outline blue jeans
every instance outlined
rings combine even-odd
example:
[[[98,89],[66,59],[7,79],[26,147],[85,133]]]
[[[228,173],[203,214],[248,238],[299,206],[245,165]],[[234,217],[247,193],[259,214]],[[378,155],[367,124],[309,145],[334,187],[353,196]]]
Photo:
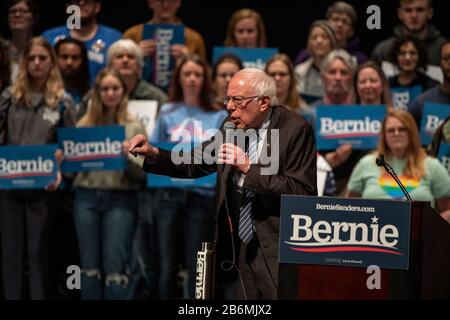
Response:
[[[127,290],[129,279],[128,271],[131,257],[131,249],[136,217],[135,211],[135,192],[78,188],[75,192],[74,215],[76,228],[80,249],[80,258],[82,270],[81,287],[81,299],[91,300],[104,299],[110,300],[125,299],[127,295]]]
[[[184,258],[188,272],[187,298],[194,298],[195,294],[196,255],[203,241],[213,241],[215,226],[215,197],[206,197],[194,192],[180,189],[174,189],[165,188],[158,189],[155,201],[155,217],[157,229],[157,241],[159,257],[159,299],[171,299],[177,297],[176,291],[177,269],[180,258],[178,249],[182,249],[184,253]]]
[[[129,298],[141,300],[148,299],[153,299],[157,297],[157,266],[156,243],[154,215],[153,203],[155,196],[155,189],[144,189],[138,191],[136,195],[138,218],[135,235],[133,240],[132,259],[130,274]]]

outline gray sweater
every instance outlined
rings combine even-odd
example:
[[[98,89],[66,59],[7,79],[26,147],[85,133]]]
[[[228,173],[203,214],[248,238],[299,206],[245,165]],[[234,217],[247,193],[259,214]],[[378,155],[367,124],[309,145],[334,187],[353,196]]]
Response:
[[[2,94],[0,98],[0,144],[19,145],[49,144],[57,142],[56,132],[58,127],[73,127],[76,122],[76,117],[73,102],[69,95],[65,94],[56,107],[52,108],[47,105],[42,94],[34,94],[32,107],[22,106],[15,102],[11,92],[11,88],[7,88]]]

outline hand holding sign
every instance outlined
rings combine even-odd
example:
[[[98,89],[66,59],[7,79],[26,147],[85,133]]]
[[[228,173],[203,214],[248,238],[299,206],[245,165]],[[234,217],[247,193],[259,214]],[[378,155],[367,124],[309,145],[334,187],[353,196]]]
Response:
[[[326,155],[326,159],[329,164],[332,168],[335,168],[339,166],[346,161],[349,157],[352,151],[352,145],[350,144],[343,144],[338,147],[335,152],[331,152]]]
[[[45,190],[49,191],[53,191],[52,192],[57,190],[62,181],[62,175],[60,170],[59,167],[57,172],[56,179],[54,182],[52,182],[45,187]]]
[[[171,46],[171,54],[174,59],[177,59],[183,55],[187,54],[189,52],[188,48],[184,45],[180,44],[174,44],[172,45]]]
[[[58,167],[56,176],[56,180],[48,184],[45,188],[45,190],[50,191],[56,191],[61,183],[62,182],[61,165],[61,164],[63,160],[63,152],[61,149],[57,149],[55,150],[55,154],[56,162]]]
[[[147,39],[149,40],[144,40],[140,41],[139,45],[143,52],[144,57],[151,56],[153,56],[155,53],[157,48],[156,43],[154,39]]]

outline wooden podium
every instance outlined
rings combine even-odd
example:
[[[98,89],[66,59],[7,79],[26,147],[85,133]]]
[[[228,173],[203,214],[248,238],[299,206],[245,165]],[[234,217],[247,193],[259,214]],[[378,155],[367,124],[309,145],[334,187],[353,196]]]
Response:
[[[409,270],[397,270],[381,269],[381,289],[368,290],[366,283],[371,274],[366,273],[366,268],[310,265],[288,264],[280,264],[279,273],[279,299],[304,299],[311,300],[338,299],[362,299],[366,300],[381,299],[449,299],[450,295],[450,225],[435,211],[429,206],[428,202],[413,202],[411,208],[411,222],[410,261]]]

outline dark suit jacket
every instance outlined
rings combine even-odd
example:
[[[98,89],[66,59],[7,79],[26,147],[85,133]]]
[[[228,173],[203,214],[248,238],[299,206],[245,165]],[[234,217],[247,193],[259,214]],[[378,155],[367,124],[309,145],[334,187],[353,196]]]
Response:
[[[271,129],[279,129],[279,168],[277,174],[271,175],[261,175],[262,164],[252,164],[247,173],[243,186],[256,194],[252,206],[252,215],[258,239],[264,254],[270,261],[268,262],[271,273],[278,275],[278,243],[281,194],[312,195],[317,195],[316,178],[316,148],[314,134],[312,128],[304,118],[296,113],[288,110],[283,106],[274,106],[272,110],[270,123],[264,144],[270,150],[272,146],[267,144],[270,139]],[[226,216],[225,196],[228,188],[235,188],[232,180],[233,172],[230,167],[216,164],[208,165],[204,163],[200,164],[186,164],[174,165],[171,160],[171,152],[160,150],[160,156],[156,163],[150,164],[145,162],[143,167],[144,171],[162,175],[166,175],[179,178],[197,178],[217,171],[216,202],[216,213],[219,223],[222,221],[226,223],[227,219],[220,219]],[[213,137],[191,152],[194,157],[199,156],[204,148],[218,140]],[[223,240],[222,246],[231,246],[229,241],[220,236],[226,234],[227,225],[222,229],[223,225],[219,225],[218,243]],[[239,218],[239,212],[230,212],[231,219],[234,223],[234,233],[236,237]]]

